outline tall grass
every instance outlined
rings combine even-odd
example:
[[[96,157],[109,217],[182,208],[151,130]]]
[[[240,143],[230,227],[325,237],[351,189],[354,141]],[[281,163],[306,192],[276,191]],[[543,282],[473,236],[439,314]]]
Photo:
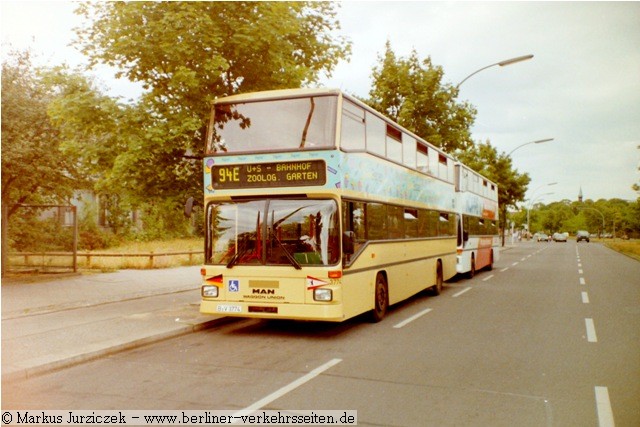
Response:
[[[618,252],[622,253],[639,261],[640,261],[640,240],[635,239],[631,240],[624,240],[606,241],[602,241],[606,246]]]
[[[199,265],[203,263],[203,240],[199,238],[184,238],[167,240],[143,242],[130,242],[111,248],[92,251],[78,251],[78,269],[85,270],[113,271],[121,269],[133,269],[166,268],[191,265]],[[10,265],[16,266],[23,265],[22,269],[33,271],[50,271],[64,269],[69,269],[72,265],[72,256],[54,256],[44,255],[30,256],[28,265],[24,266],[24,256],[10,256]],[[197,252],[197,254],[189,255],[175,255],[159,256],[155,254],[169,253],[173,252]],[[153,260],[148,256],[133,256],[137,254],[149,254],[153,253]],[[121,254],[121,256],[100,256],[95,254]]]
[[[150,268],[150,257],[126,256],[126,254],[138,254],[154,253],[155,254],[177,252],[203,252],[203,243],[202,238],[184,238],[182,239],[177,239],[143,242],[131,242],[107,249],[95,252],[104,253],[125,254],[123,257],[92,257],[90,267],[86,262],[86,257],[82,257],[79,261],[79,268],[96,269],[103,271],[123,269],[146,269]],[[199,265],[204,262],[202,253],[195,255],[184,255],[154,256],[153,261],[153,268],[167,268],[180,266]]]

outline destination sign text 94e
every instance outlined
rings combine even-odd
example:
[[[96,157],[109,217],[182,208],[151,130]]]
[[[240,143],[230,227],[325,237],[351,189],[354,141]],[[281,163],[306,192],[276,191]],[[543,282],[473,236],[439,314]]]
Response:
[[[260,163],[237,165],[215,165],[211,167],[213,189],[263,188],[268,187],[309,186],[317,186],[326,184],[326,165],[323,159],[303,161]]]

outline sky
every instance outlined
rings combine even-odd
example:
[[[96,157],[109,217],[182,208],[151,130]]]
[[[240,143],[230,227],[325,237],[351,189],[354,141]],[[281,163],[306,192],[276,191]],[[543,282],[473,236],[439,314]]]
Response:
[[[320,79],[323,86],[339,88],[350,94],[367,98],[371,85],[371,73],[389,40],[396,57],[408,57],[414,49],[421,60],[428,57],[444,71],[444,83],[458,84],[476,70],[507,59],[532,54],[533,59],[504,67],[489,67],[465,81],[460,87],[459,100],[472,103],[478,111],[471,137],[477,141],[490,141],[500,152],[511,153],[514,167],[531,178],[527,199],[532,202],[548,203],[566,199],[575,201],[581,189],[585,200],[620,198],[633,201],[640,195],[631,188],[640,178],[640,2],[395,2],[346,1],[338,7],[339,32],[352,42],[352,53],[349,62],[340,63],[330,76]],[[73,28],[82,24],[82,19],[74,14],[75,4],[67,1],[0,1],[3,58],[8,45],[20,49],[30,48],[37,56],[38,65],[83,64],[88,61],[69,44],[76,37]],[[135,100],[141,93],[140,85],[113,78],[115,71],[103,65],[93,73],[109,94]],[[550,137],[554,139],[546,143],[521,145]]]

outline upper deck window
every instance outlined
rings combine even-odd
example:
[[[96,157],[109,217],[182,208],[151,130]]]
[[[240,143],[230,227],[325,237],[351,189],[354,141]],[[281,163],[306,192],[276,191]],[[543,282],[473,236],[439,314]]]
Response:
[[[214,126],[212,138],[206,150],[207,154],[223,154],[257,152],[312,150],[316,149],[331,148],[335,146],[335,131],[337,96],[332,96],[310,97],[260,101],[232,104],[218,104],[215,108]]]
[[[341,148],[347,150],[365,150],[365,113],[363,109],[345,100],[343,103],[342,119]]]

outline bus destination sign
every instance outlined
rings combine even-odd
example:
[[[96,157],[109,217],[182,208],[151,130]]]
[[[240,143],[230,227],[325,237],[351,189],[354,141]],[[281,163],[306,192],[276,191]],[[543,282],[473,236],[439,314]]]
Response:
[[[306,161],[298,161],[263,163],[239,165],[215,165],[211,167],[213,189],[231,189],[300,186],[317,186],[326,184],[326,165],[324,160],[310,160]]]

